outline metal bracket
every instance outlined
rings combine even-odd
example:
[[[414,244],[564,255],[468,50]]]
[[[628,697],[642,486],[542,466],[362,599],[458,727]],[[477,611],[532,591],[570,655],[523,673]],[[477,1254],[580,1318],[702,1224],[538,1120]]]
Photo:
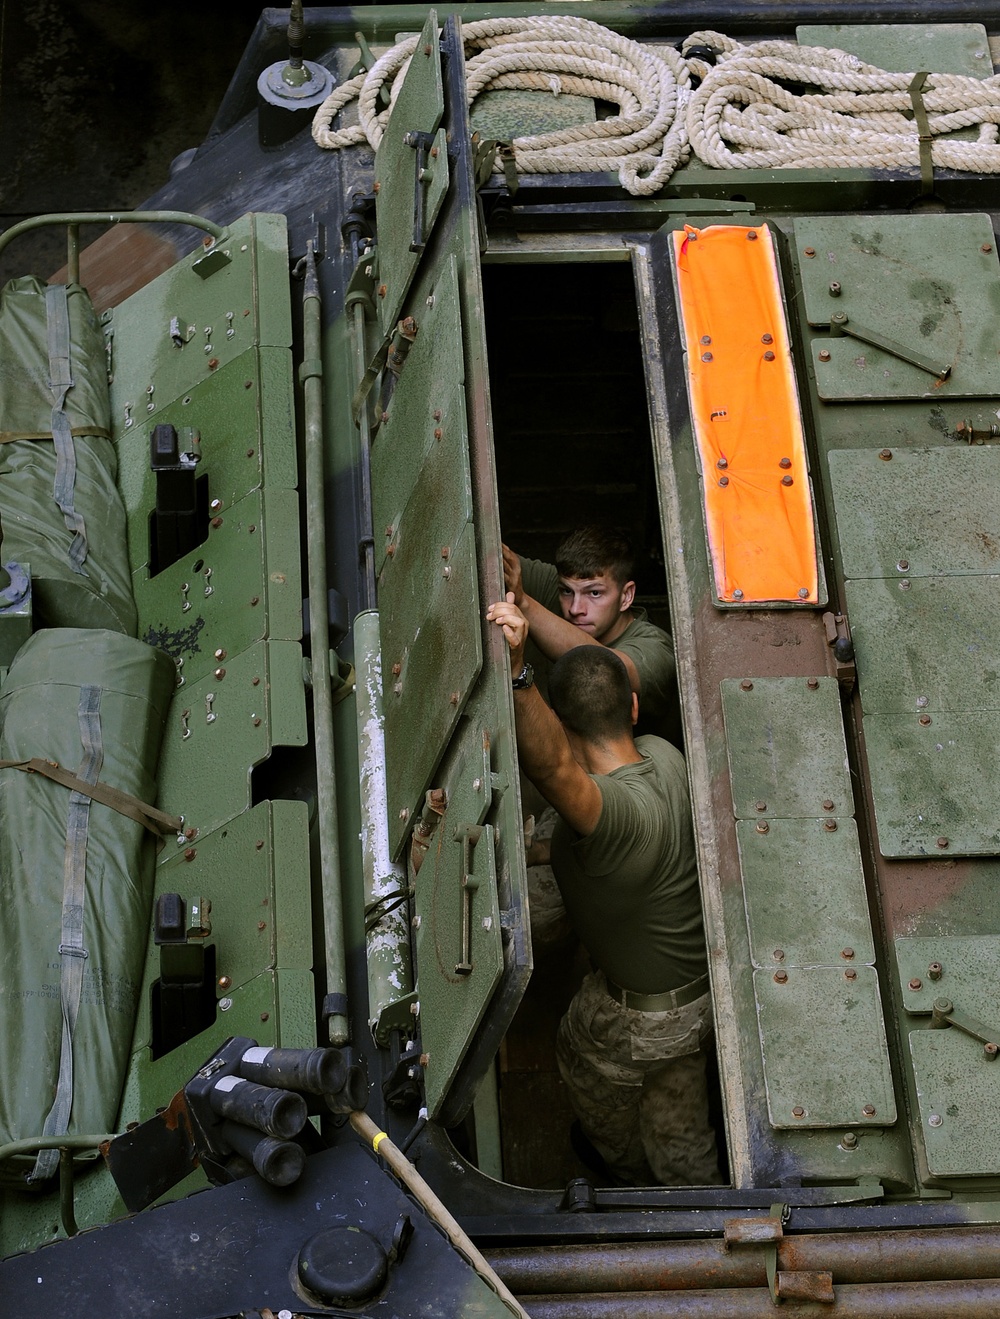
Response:
[[[838,312],[830,315],[830,332],[833,337],[846,335],[877,348],[934,376],[940,382],[947,380],[953,369],[952,364],[943,365],[871,329],[850,321],[846,313]]]
[[[853,642],[851,638],[848,621],[845,615],[827,612],[822,615],[827,641],[832,651],[833,675],[843,688],[848,692],[853,691],[857,677]]]
[[[409,250],[415,253],[423,252],[426,246],[425,223],[425,189],[430,180],[432,171],[430,163],[432,149],[435,143],[435,134],[415,130],[406,133],[403,139],[404,144],[413,148],[416,152],[415,165],[413,235]]]
[[[951,1026],[975,1040],[983,1044],[984,1057],[988,1060],[995,1060],[1000,1052],[1000,1047],[996,1042],[1000,1037],[1000,1033],[961,1012],[956,1010],[952,1001],[947,998],[942,997],[935,999],[932,1007],[930,1027],[934,1029],[945,1029]]]
[[[788,1204],[774,1203],[767,1217],[759,1216],[729,1219],[724,1224],[724,1244],[727,1251],[736,1246],[763,1246],[765,1267],[770,1297],[775,1305],[787,1300],[805,1300],[832,1304],[835,1299],[831,1271],[779,1270],[778,1249],[784,1238],[783,1228],[790,1218],[791,1209]]]
[[[473,895],[479,886],[479,881],[472,873],[472,851],[482,836],[484,826],[465,826],[455,831],[455,841],[460,842],[462,846],[462,874],[461,885],[462,905],[461,928],[461,960],[455,965],[455,973],[461,975],[470,975],[474,969],[471,958],[472,906]]]

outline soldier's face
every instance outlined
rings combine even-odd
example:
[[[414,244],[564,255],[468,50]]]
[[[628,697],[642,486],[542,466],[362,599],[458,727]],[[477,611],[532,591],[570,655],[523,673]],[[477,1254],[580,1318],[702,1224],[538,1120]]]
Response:
[[[609,644],[623,631],[630,621],[627,612],[634,597],[634,583],[629,582],[620,587],[608,573],[589,578],[559,577],[559,594],[561,610],[565,619],[604,644]]]

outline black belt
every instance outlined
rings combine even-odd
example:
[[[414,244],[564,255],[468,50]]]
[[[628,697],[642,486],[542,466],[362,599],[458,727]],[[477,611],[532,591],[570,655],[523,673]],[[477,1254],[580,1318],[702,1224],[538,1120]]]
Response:
[[[626,1008],[642,1011],[662,1011],[687,1005],[701,997],[709,990],[709,976],[707,972],[695,980],[674,990],[653,994],[645,994],[626,990],[605,977],[608,992],[613,999]]]

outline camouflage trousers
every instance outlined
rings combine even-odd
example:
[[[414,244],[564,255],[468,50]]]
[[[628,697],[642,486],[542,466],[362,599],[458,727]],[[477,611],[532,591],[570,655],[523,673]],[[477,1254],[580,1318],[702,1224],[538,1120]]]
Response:
[[[712,1035],[711,999],[708,992],[690,1004],[665,1011],[647,1012],[624,1008],[609,995],[602,971],[588,975],[570,1004],[557,1032],[558,1067],[583,1130],[615,1176],[630,1185],[703,1185],[720,1183],[715,1136],[708,1119],[705,1048]]]

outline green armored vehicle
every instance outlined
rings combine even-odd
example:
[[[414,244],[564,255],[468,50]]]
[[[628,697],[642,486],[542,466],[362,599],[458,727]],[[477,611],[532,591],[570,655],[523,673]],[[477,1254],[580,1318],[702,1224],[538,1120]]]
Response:
[[[5,1315],[29,1316],[563,1316],[994,1315],[1000,1311],[1000,826],[996,807],[1000,734],[1000,279],[994,216],[1000,207],[1000,30],[988,5],[615,3],[265,10],[209,136],[140,212],[39,217],[0,236],[4,250],[41,222],[67,226],[68,264],[51,282],[26,274],[0,293],[0,803],[0,1291]],[[596,519],[626,526],[639,547],[638,602],[673,635],[715,1020],[713,1108],[723,1185],[622,1187],[577,1139],[554,1055],[555,1028],[587,965],[574,941],[533,949],[509,653],[485,610],[504,594],[502,544],[547,562],[568,530]],[[88,247],[86,225],[116,224]]]

